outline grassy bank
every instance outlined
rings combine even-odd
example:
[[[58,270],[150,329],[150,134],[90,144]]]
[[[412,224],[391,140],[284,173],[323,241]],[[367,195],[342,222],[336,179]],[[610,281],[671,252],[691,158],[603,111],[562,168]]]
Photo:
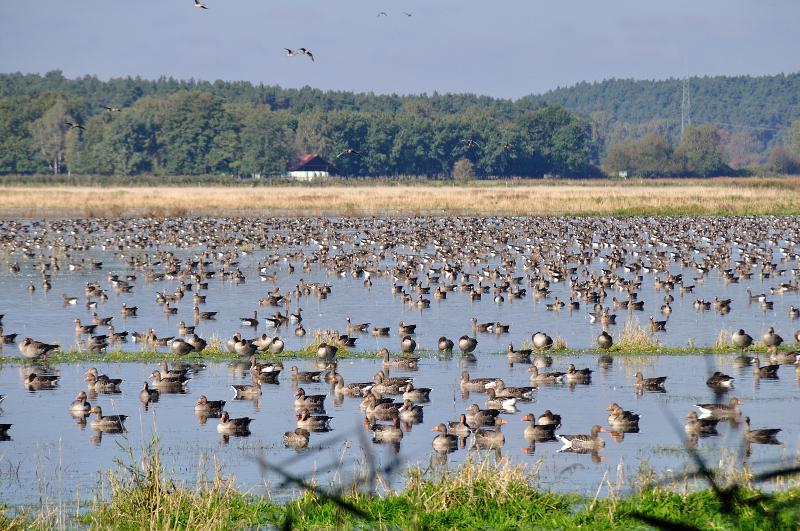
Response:
[[[770,494],[756,488],[750,475],[737,473],[737,479],[745,484],[724,484],[724,478],[716,477],[713,488],[692,489],[700,483],[689,474],[682,479],[646,484],[632,494],[620,496],[622,486],[609,481],[600,485],[595,498],[553,493],[537,489],[537,470],[527,465],[475,457],[453,469],[434,464],[424,468],[417,466],[407,471],[405,484],[400,490],[377,493],[369,490],[371,471],[365,469],[357,484],[324,489],[298,478],[285,477],[287,483],[296,483],[305,489],[298,499],[282,504],[240,492],[218,466],[192,484],[178,483],[164,467],[157,439],[148,444],[139,459],[130,452],[126,461],[107,473],[91,504],[80,512],[47,502],[43,508],[5,508],[0,514],[0,528],[11,531],[61,529],[133,531],[138,530],[197,530],[210,531],[234,529],[363,530],[491,530],[576,529],[613,530],[640,529],[730,529],[797,530],[800,513],[800,488],[792,485]]]
[[[8,215],[37,217],[41,216],[82,215],[93,217],[219,215],[223,213],[273,212],[282,215],[360,215],[365,213],[469,215],[480,214],[523,215],[538,214],[619,215],[792,215],[800,213],[800,178],[769,179],[755,178],[719,178],[706,180],[590,181],[480,181],[460,186],[439,182],[423,185],[418,182],[376,184],[365,181],[319,186],[285,184],[268,186],[254,182],[249,185],[221,186],[217,183],[182,187],[63,186],[31,187],[5,185],[0,196],[0,211]],[[242,199],[242,186],[247,186],[246,200]]]

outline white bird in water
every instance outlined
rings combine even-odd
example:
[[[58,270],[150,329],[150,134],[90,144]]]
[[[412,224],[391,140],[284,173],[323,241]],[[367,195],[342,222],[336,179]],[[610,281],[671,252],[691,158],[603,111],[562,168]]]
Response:
[[[208,9],[205,4],[199,2],[199,0],[194,0],[194,7],[198,8],[207,9]]]

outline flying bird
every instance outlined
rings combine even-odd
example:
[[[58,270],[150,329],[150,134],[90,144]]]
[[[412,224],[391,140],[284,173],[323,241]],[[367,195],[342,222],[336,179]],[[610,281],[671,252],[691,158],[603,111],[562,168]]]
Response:
[[[389,17],[388,16],[384,11],[383,13],[383,11],[379,13],[378,16],[379,18],[382,15]]]
[[[101,108],[103,108],[107,110],[107,112],[121,112],[122,110],[123,109],[109,107],[105,106],[101,106]]]
[[[314,59],[312,53],[308,50],[304,48],[299,48],[301,54],[305,54],[309,56],[313,63]]]
[[[199,0],[194,0],[194,7],[198,8],[207,9],[208,9],[205,4],[199,2]]]
[[[360,157],[360,158],[364,158],[363,157],[360,153],[355,150],[351,148],[348,148],[343,151],[337,155],[337,158],[343,156],[341,155],[350,154],[354,154]]]
[[[65,123],[70,126],[69,129],[79,128],[80,129],[85,130],[85,128],[81,125],[76,123],[66,122]]]
[[[481,146],[476,142],[471,139],[462,140],[467,143],[467,148],[473,147],[477,147],[480,148]]]
[[[414,13],[412,13],[402,12],[409,17],[412,17],[410,16]]]
[[[508,142],[504,142],[502,141],[497,143],[501,144],[506,149],[511,149],[511,147],[514,147]]]
[[[287,50],[288,53],[285,55],[288,57],[292,57],[298,54],[299,53],[287,48],[284,49]],[[301,51],[300,53],[302,53]]]

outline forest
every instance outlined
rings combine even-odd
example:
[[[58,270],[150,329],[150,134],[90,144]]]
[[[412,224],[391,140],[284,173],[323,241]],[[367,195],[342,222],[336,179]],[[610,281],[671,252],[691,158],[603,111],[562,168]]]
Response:
[[[625,170],[640,177],[733,175],[742,168],[784,173],[800,172],[800,75],[692,79],[692,126],[680,131],[681,80],[653,81],[616,80],[578,85],[512,101],[468,94],[378,95],[304,88],[293,89],[239,82],[125,78],[103,81],[91,76],[70,80],[57,70],[44,74],[0,74],[0,174],[194,175],[277,176],[306,154],[316,153],[330,160],[346,176],[411,176],[436,179],[464,176],[482,178],[601,177]],[[349,147],[364,156],[337,155]]]

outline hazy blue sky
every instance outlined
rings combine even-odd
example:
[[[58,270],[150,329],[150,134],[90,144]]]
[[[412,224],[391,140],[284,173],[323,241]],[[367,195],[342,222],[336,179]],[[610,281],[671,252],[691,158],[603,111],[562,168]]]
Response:
[[[30,73],[61,69],[68,78],[95,74],[101,79],[139,75],[149,80],[161,75],[209,80],[245,80],[286,87],[310,87],[382,93],[468,92],[512,99],[575,83],[610,78],[661,79],[682,76],[687,59],[690,75],[759,75],[800,71],[800,0],[737,1],[733,0],[527,0],[349,0],[293,0],[287,3],[268,0],[205,0],[209,10],[193,8],[193,0],[1,0],[0,5],[0,71]],[[305,47],[314,53],[314,64],[306,56],[286,57],[283,48]]]

